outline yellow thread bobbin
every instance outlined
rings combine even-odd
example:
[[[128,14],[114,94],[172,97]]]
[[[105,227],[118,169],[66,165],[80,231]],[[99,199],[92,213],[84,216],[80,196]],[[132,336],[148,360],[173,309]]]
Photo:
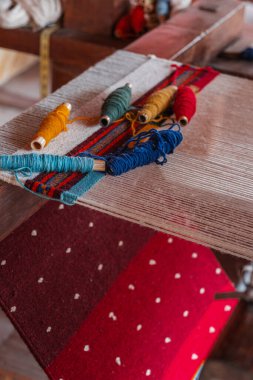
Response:
[[[64,131],[67,131],[67,126],[68,120],[72,107],[70,103],[63,103],[54,110],[47,115],[40,125],[38,132],[35,135],[31,143],[31,148],[34,150],[41,150],[54,138]]]
[[[159,115],[167,109],[169,108],[171,101],[172,101],[177,90],[177,86],[169,86],[165,88],[156,92],[149,96],[142,108],[138,113],[138,120],[139,122],[144,124],[152,121]]]

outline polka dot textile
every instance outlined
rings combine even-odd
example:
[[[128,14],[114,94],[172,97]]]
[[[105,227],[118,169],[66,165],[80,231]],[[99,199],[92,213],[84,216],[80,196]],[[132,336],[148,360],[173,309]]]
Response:
[[[236,306],[236,301],[214,301],[214,295],[219,292],[230,291],[233,287],[211,251],[207,248],[78,206],[65,207],[49,203],[25,223],[0,243],[0,304],[14,324],[49,377],[54,380],[140,380],[148,378],[154,380],[189,380],[195,376]]]

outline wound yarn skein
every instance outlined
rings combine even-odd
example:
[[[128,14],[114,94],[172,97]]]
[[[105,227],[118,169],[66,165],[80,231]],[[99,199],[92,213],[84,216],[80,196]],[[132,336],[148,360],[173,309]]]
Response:
[[[126,85],[115,90],[106,98],[102,107],[101,113],[102,115],[100,119],[100,125],[104,127],[108,126],[112,123],[123,117],[127,110],[128,110],[131,103],[132,91],[132,85],[128,83]]]
[[[142,108],[138,113],[138,118],[139,122],[144,124],[147,123],[151,122],[153,120],[164,111],[169,108],[170,105],[172,101],[177,90],[177,86],[169,86],[161,90],[157,91],[149,96],[142,107]]]
[[[72,107],[70,103],[64,103],[60,105],[46,116],[41,123],[38,132],[34,136],[31,143],[31,148],[34,150],[42,150],[46,146],[47,146],[50,141],[64,131],[67,131],[67,124]]]
[[[156,12],[158,16],[168,16],[170,9],[170,0],[157,0],[156,3]]]
[[[253,61],[253,47],[250,47],[246,48],[242,53],[241,51],[240,58],[241,58],[248,61]]]
[[[176,121],[178,121],[182,126],[186,126],[190,121],[194,115],[196,111],[196,107],[197,103],[196,96],[193,90],[188,86],[183,86],[178,88],[178,90],[175,96],[175,100],[174,103],[173,108],[175,115]]]
[[[158,131],[152,128],[149,132],[144,132],[129,140],[125,146],[120,150],[118,154],[114,154],[106,156],[106,163],[107,173],[113,176],[117,176],[139,167],[153,163],[164,165],[167,161],[166,155],[173,153],[174,149],[182,142],[183,136],[180,130],[169,129],[169,130]],[[131,143],[135,143],[132,149],[128,147]]]

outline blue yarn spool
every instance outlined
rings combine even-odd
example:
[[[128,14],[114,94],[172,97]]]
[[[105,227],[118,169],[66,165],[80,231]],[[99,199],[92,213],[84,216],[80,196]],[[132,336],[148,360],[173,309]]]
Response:
[[[32,154],[16,155],[0,155],[0,169],[3,170],[16,171],[20,171],[39,172],[79,172],[83,173],[92,172],[94,164],[94,159],[89,157],[82,158],[78,157],[59,156],[43,154],[43,155],[36,154]]]
[[[162,165],[167,162],[166,154],[173,153],[174,149],[182,142],[183,138],[182,134],[179,129],[176,131],[172,129],[160,131],[153,129],[147,132],[140,133],[137,137],[131,139],[127,142],[126,146],[121,149],[117,155],[109,155],[106,157],[107,171],[110,175],[117,176],[139,167],[155,162],[156,163]],[[136,142],[135,147],[131,149],[127,147],[130,142]],[[148,142],[142,142],[140,141],[145,138],[149,138]]]
[[[241,58],[248,61],[253,61],[253,48],[251,47],[247,48],[240,54],[240,56]]]
[[[156,5],[156,12],[158,16],[167,16],[169,14],[170,8],[170,0],[157,0]]]
[[[122,117],[128,110],[131,102],[132,92],[131,88],[131,84],[127,84],[124,86],[119,88],[114,91],[106,98],[102,107],[102,115],[100,121],[101,126],[105,127],[109,125]]]

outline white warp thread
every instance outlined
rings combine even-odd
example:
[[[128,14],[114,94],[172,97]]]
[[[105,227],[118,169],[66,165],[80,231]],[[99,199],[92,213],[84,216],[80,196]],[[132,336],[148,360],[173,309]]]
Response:
[[[183,130],[184,141],[163,167],[153,165],[130,172],[116,178],[108,176],[90,190],[84,197],[80,197],[78,202],[82,205],[168,233],[236,255],[252,259],[253,233],[253,130],[251,125],[253,104],[251,81],[239,78],[220,75],[197,95],[198,110],[190,125]],[[14,153],[16,145],[20,148],[29,141],[42,117],[59,103],[73,98],[74,109],[83,106],[82,113],[86,111],[85,101],[93,96],[94,110],[100,109],[102,99],[97,95],[113,85],[117,86],[121,78],[125,77],[123,82],[129,81],[127,77],[132,71],[137,81],[136,88],[143,86],[144,93],[153,81],[157,82],[165,76],[159,71],[170,67],[170,62],[158,59],[151,60],[151,71],[147,57],[126,52],[119,51],[94,67],[18,118],[4,126],[0,133],[0,153]],[[62,153],[71,149],[73,142],[67,148],[66,143],[71,140],[62,134],[56,142],[49,145],[47,152],[57,152],[56,145],[60,144]],[[83,129],[82,125],[78,124],[75,129]]]

